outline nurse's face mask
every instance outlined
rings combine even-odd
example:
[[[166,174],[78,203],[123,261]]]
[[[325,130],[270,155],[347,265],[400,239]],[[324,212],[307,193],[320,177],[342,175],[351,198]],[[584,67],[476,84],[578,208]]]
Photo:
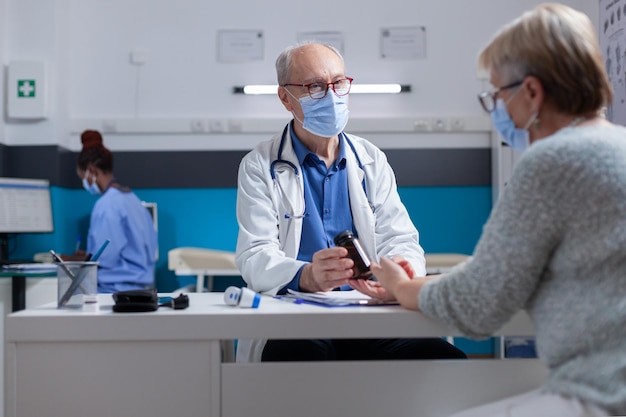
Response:
[[[82,180],[83,188],[92,195],[100,195],[101,191],[98,186],[96,182],[96,177],[95,173],[92,177],[92,181],[90,184],[89,179],[89,170],[86,170],[84,176]]]

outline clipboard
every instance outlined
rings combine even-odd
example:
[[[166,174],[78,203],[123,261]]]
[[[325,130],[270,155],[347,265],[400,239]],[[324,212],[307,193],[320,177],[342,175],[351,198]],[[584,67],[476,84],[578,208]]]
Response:
[[[288,289],[288,293],[282,296],[288,299],[292,299],[296,302],[319,305],[326,307],[345,307],[368,306],[399,305],[398,301],[384,301],[370,297],[355,290],[347,291],[335,291],[308,293]]]

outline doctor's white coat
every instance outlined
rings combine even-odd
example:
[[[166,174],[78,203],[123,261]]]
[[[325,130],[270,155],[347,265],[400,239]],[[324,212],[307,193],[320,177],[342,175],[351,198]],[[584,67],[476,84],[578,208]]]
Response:
[[[274,295],[291,280],[306,262],[296,259],[300,245],[302,221],[297,215],[304,210],[304,187],[300,166],[292,145],[290,126],[286,132],[258,145],[241,160],[238,176],[237,211],[239,230],[236,252],[236,263],[248,287],[258,292]],[[399,197],[394,173],[384,153],[374,145],[362,138],[346,134],[355,151],[348,146],[345,152],[350,204],[354,223],[359,240],[370,259],[377,261],[383,256],[401,255],[411,263],[418,277],[426,274],[424,252],[419,243],[419,235]],[[242,362],[259,361],[265,340],[239,340],[238,345],[237,360]],[[278,158],[278,149],[284,135],[281,159],[292,163],[297,169],[297,173],[285,163],[274,163],[275,184],[270,171],[270,164]],[[365,191],[362,182],[365,177]]]

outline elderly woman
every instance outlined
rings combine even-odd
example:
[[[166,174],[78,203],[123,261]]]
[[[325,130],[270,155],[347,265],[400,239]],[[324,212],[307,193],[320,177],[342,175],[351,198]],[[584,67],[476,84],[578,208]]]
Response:
[[[479,65],[489,71],[494,90],[480,94],[480,101],[503,140],[516,149],[529,148],[523,153],[505,190],[490,216],[472,258],[445,275],[411,280],[399,266],[385,258],[371,268],[382,286],[368,289],[357,280],[352,284],[356,289],[384,299],[396,298],[406,308],[416,310],[453,326],[469,337],[486,338],[522,309],[527,310],[534,323],[539,357],[550,369],[549,377],[540,389],[462,413],[458,416],[583,416],[626,415],[626,129],[610,123],[601,116],[601,109],[612,101],[612,92],[592,23],[584,14],[560,4],[544,4],[526,13],[500,30],[479,56]]]

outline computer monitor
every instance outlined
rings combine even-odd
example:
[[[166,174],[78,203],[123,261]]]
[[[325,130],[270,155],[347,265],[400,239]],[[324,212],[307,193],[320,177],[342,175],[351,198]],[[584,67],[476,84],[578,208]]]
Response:
[[[153,202],[151,202],[141,201],[142,205],[147,209],[152,219],[153,225],[156,232],[158,233],[158,208],[157,203]],[[159,257],[158,246],[157,248],[155,258],[158,262]]]
[[[142,205],[147,209],[150,214],[153,224],[154,228],[158,233],[158,214],[157,203],[153,202],[151,202],[141,201]]]
[[[20,233],[53,232],[53,222],[49,181],[38,179],[4,178],[0,176],[0,233]]]
[[[0,259],[6,258],[6,242],[9,234],[18,233],[40,233],[53,232],[53,221],[49,180],[0,177],[0,238],[3,250],[0,254]]]

